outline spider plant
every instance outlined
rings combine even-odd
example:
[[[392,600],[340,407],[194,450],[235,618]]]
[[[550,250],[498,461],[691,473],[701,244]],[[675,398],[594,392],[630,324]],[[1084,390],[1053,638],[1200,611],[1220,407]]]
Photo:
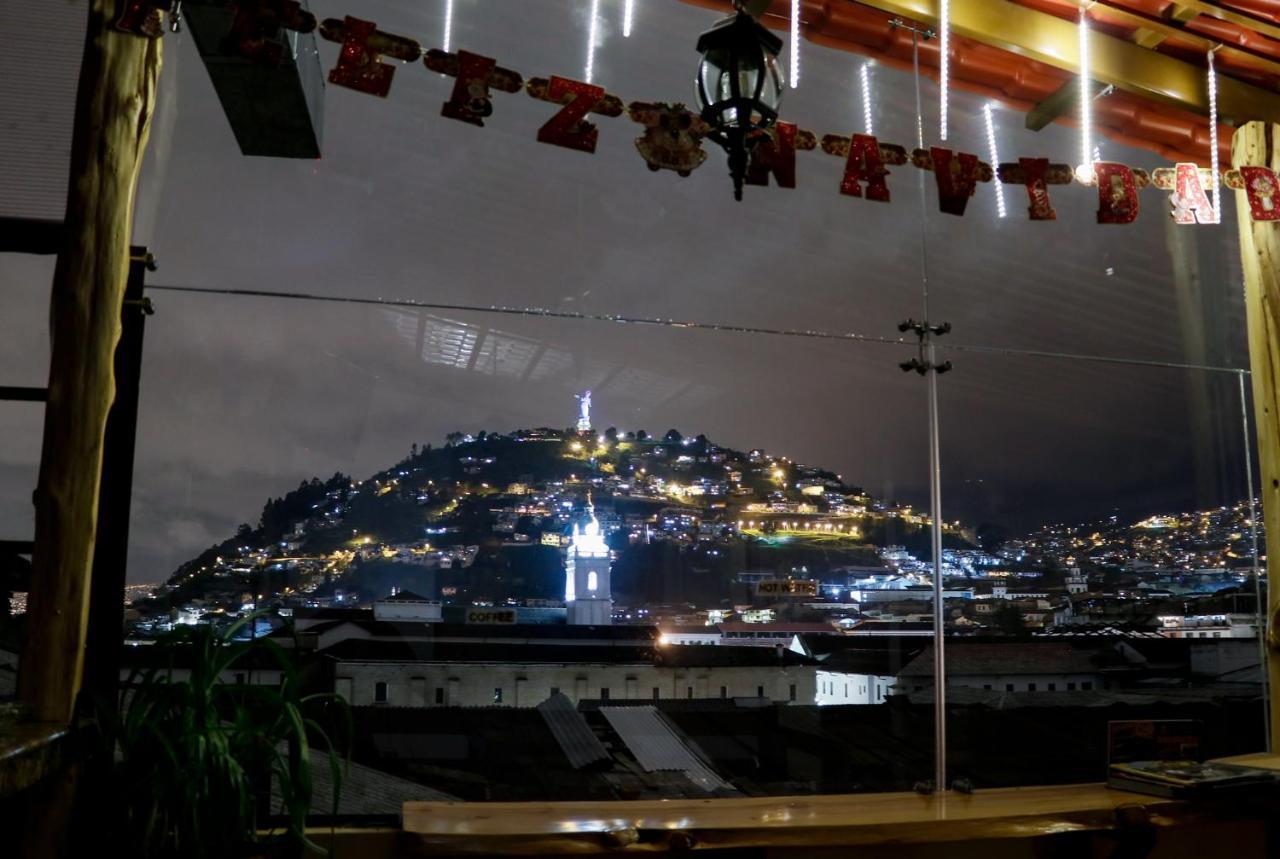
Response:
[[[293,654],[271,639],[236,640],[239,632],[261,616],[254,613],[219,631],[209,626],[181,627],[155,644],[149,667],[134,670],[122,693],[119,708],[107,715],[108,735],[115,745],[118,799],[123,806],[119,818],[128,846],[141,856],[188,857],[251,855],[289,844],[324,852],[306,837],[305,826],[312,798],[312,743],[325,750],[334,784],[332,813],[336,814],[345,765],[321,721],[349,728],[349,712],[343,699],[331,694],[304,694]],[[288,822],[285,831],[259,838],[261,798],[269,795],[273,781],[282,799],[278,812]],[[228,683],[224,679],[232,669],[244,672],[261,663],[281,672],[280,686]]]

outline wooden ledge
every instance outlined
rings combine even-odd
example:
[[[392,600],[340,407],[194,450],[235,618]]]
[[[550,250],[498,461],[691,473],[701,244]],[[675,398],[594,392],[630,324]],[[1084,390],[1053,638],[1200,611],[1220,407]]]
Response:
[[[411,802],[404,804],[404,846],[421,852],[522,855],[769,847],[784,848],[937,843],[979,839],[1021,839],[1075,832],[1103,832],[1145,827],[1169,827],[1235,819],[1262,819],[1267,811],[1232,798],[1231,803],[1192,803],[1112,790],[1101,784],[983,790],[969,795],[954,793],[930,796],[903,793],[689,800],[519,803]]]
[[[70,751],[70,733],[66,725],[54,723],[29,722],[10,725],[0,728],[0,799],[9,797],[60,771],[67,762]]]

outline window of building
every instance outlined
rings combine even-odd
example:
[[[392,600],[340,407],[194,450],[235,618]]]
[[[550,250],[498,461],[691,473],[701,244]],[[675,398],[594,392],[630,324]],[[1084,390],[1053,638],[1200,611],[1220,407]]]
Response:
[[[789,684],[789,700],[793,702],[797,700],[797,688],[796,684]]]
[[[727,698],[727,687],[723,685],[720,688],[720,698]]]
[[[601,687],[600,690],[600,697],[599,695],[601,701],[608,701],[610,697],[610,691],[609,687]]]
[[[1093,683],[1090,681],[1085,681],[1081,683],[1081,690],[1093,690]]]
[[[238,672],[234,674],[234,683],[237,685],[243,685],[245,681],[245,674]]]
[[[692,686],[687,686],[687,698],[691,700],[694,696],[694,690]]]
[[[503,702],[503,691],[502,687],[495,687],[493,691],[493,697],[492,699],[494,704],[499,704]]]
[[[1011,692],[1014,691],[1014,684],[1010,683],[1009,683],[1005,685],[1005,691]]]
[[[1056,683],[1048,683],[1047,686],[1047,690],[1050,691],[1056,691]]]
[[[1037,691],[1037,684],[1032,682],[1028,682],[1027,687],[1027,691]]]
[[[764,686],[757,686],[757,698],[764,698]]]
[[[557,686],[551,686],[549,696],[554,696],[560,693],[560,688]]]
[[[652,700],[660,700],[660,687],[652,687]]]
[[[374,703],[387,703],[389,699],[389,694],[388,683],[384,681],[376,681],[374,687]]]
[[[445,689],[442,687],[435,687],[434,692],[434,702],[438,705],[443,705],[445,702]]]
[[[1068,682],[1066,685],[1068,691],[1075,691],[1077,688],[1077,682]]]

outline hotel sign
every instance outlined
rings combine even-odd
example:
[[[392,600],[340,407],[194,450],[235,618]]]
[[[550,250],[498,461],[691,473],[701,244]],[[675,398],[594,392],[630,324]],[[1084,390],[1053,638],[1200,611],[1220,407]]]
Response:
[[[757,585],[757,594],[763,596],[817,596],[817,582],[812,580],[773,579],[760,581]]]

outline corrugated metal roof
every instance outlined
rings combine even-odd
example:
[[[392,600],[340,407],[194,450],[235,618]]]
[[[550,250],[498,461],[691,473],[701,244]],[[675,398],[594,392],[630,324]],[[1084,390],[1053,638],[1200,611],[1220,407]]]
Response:
[[[646,772],[673,770],[682,771],[688,779],[708,791],[721,790],[733,790],[732,786],[719,777],[688,745],[680,734],[665,720],[657,709],[650,705],[638,707],[603,707],[600,711]]]
[[[563,693],[556,693],[536,707],[568,760],[576,770],[599,762],[611,760],[611,756],[574,705]]]

